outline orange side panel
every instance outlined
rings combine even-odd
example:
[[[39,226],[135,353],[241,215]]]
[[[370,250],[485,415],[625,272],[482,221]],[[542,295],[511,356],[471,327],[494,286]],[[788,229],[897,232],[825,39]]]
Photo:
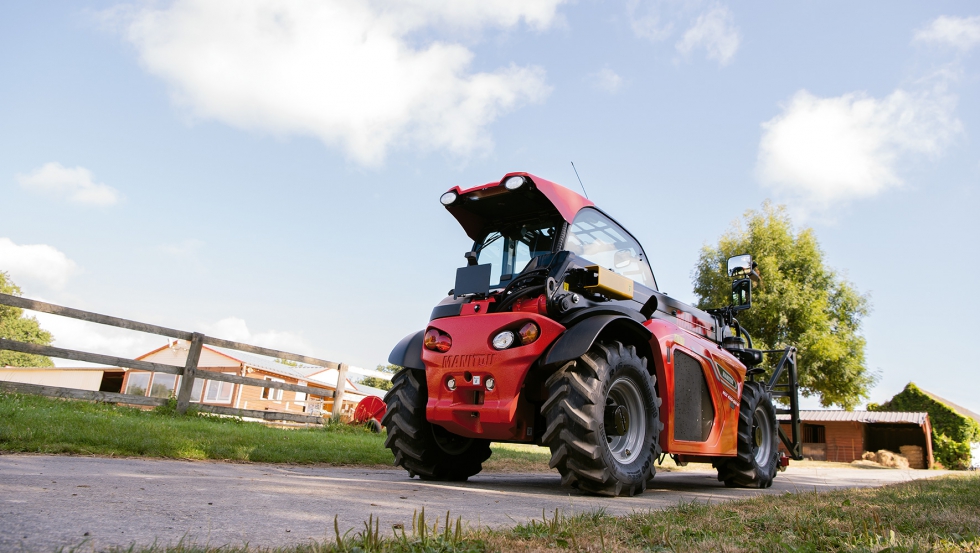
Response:
[[[653,319],[644,323],[652,333],[651,346],[654,353],[659,393],[663,402],[661,409],[661,421],[664,425],[660,438],[661,447],[665,453],[704,456],[734,456],[737,452],[738,409],[746,370],[740,361],[714,343],[664,320]],[[678,350],[690,355],[700,363],[715,412],[712,429],[706,441],[702,442],[675,440],[675,399],[674,358]],[[731,379],[721,379],[716,371],[726,371]]]

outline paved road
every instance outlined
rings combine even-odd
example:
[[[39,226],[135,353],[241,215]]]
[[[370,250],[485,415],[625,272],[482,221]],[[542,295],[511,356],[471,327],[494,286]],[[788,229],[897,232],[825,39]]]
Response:
[[[430,483],[408,478],[406,471],[185,461],[25,455],[0,455],[0,551],[46,551],[89,540],[85,548],[176,543],[182,536],[198,544],[279,546],[333,538],[333,516],[338,515],[341,531],[362,528],[370,512],[380,517],[385,530],[399,522],[411,528],[413,510],[424,506],[427,514],[460,516],[471,526],[511,526],[559,510],[568,514],[602,508],[609,514],[626,514],[694,501],[718,501],[774,493],[877,485],[935,476],[944,472],[875,469],[793,468],[779,475],[770,490],[726,489],[716,478],[713,470],[658,473],[655,486],[637,498],[596,498],[559,487],[558,473],[511,473],[481,474],[462,484]]]

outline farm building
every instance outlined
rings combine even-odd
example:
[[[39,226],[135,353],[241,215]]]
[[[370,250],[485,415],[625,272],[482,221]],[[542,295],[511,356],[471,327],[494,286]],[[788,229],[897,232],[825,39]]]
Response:
[[[841,410],[809,410],[800,412],[803,449],[803,456],[810,459],[850,463],[861,458],[865,451],[887,450],[907,456],[912,468],[931,468],[933,461],[932,442],[931,438],[932,430],[928,414],[923,412],[845,411]],[[788,437],[791,431],[788,421],[782,421],[782,428]]]
[[[14,382],[38,385],[71,388],[94,391],[120,392],[124,374],[124,370],[116,367],[19,367],[5,366],[0,368],[0,381]]]
[[[932,439],[935,459],[947,469],[963,470],[969,468],[973,457],[972,463],[976,463],[976,453],[971,453],[971,449],[980,451],[980,415],[918,387],[911,382],[901,391],[882,405],[869,404],[868,409],[874,411],[924,411],[929,414],[932,425]]]
[[[314,414],[331,413],[333,405],[333,398],[318,396],[308,397],[304,393],[235,384],[206,379],[202,372],[210,371],[319,388],[331,394],[337,386],[338,370],[312,366],[285,364],[239,352],[225,352],[204,345],[198,364],[198,377],[194,383],[191,402],[218,405],[242,409]],[[179,385],[179,376],[163,373],[154,373],[127,369],[122,384],[122,393],[160,397],[171,397]],[[179,366],[185,365],[189,347],[187,342],[176,340],[167,345],[136,358],[137,360]],[[349,414],[365,395],[347,378],[341,414]]]

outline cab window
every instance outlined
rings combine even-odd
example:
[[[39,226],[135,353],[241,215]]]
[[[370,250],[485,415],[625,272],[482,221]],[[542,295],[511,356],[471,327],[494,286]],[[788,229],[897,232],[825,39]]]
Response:
[[[627,277],[653,290],[657,289],[652,271],[639,243],[620,227],[603,214],[593,209],[584,209],[578,213],[569,229],[565,249],[591,262]]]
[[[491,264],[491,287],[506,285],[515,276],[520,273],[532,258],[539,255],[551,253],[558,227],[554,221],[548,220],[506,226],[500,230],[488,233],[483,241],[474,245],[474,251],[478,251],[478,263],[482,264],[487,263]]]

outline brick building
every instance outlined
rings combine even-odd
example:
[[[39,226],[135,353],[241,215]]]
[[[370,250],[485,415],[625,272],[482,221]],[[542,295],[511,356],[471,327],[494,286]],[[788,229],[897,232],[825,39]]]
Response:
[[[918,412],[843,411],[827,410],[800,411],[803,451],[804,457],[815,460],[822,460],[848,463],[860,459],[865,451],[888,450],[899,454],[903,446],[922,448],[923,468],[930,468],[933,463],[930,420],[927,413]],[[791,432],[788,422],[782,421],[783,430],[789,437]]]

